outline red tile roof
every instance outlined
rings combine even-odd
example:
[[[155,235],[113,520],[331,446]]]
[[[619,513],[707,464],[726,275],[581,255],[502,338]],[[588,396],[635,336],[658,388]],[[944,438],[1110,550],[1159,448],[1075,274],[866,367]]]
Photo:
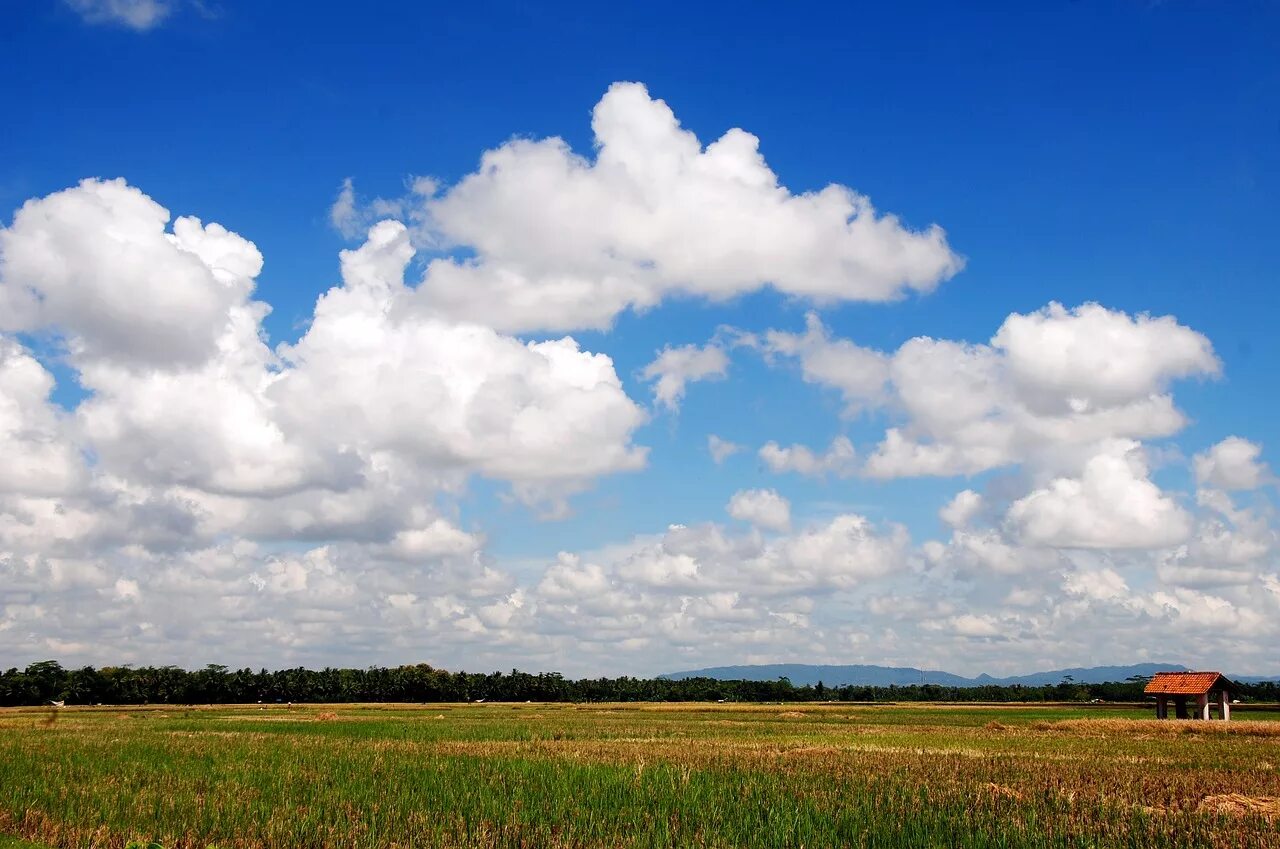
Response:
[[[1156,674],[1146,686],[1144,692],[1148,694],[1191,695],[1199,695],[1231,685],[1219,672],[1161,672]]]

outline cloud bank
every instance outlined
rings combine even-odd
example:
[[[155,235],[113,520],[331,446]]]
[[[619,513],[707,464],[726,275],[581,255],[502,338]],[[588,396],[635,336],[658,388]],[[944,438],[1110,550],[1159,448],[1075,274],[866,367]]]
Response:
[[[1180,382],[1214,379],[1222,369],[1209,338],[1171,316],[1134,315],[1093,303],[1010,314],[985,341],[920,337],[883,352],[837,337],[815,311],[800,328],[759,328],[704,345],[665,345],[639,374],[660,409],[673,410],[752,351],[840,399],[840,428],[873,427],[871,439],[841,434],[823,449],[780,438],[748,446],[710,435],[699,474],[740,474],[752,449],[762,476],[787,492],[737,479],[718,497],[727,516],[635,531],[591,551],[575,547],[519,563],[495,556],[482,524],[467,520],[464,505],[491,484],[506,508],[555,517],[581,506],[599,480],[644,472],[646,410],[629,396],[611,358],[562,331],[609,326],[619,314],[683,296],[712,302],[769,287],[814,306],[926,294],[961,267],[939,228],[912,229],[840,185],[797,195],[779,184],[749,133],[735,129],[705,147],[638,84],[613,86],[593,112],[597,154],[585,159],[559,140],[513,140],[486,154],[479,169],[450,188],[419,179],[407,199],[369,206],[344,185],[332,222],[364,239],[339,255],[340,283],[319,295],[300,338],[273,344],[262,326],[270,307],[255,296],[265,259],[248,236],[166,207],[126,181],[91,179],[25,203],[0,232],[0,630],[0,652],[23,661],[311,664],[426,661],[452,667],[561,669],[572,674],[645,672],[729,662],[873,662],[1013,671],[1027,665],[1157,657],[1172,640],[1186,659],[1267,669],[1280,629],[1280,550],[1270,498],[1275,482],[1260,445],[1240,435],[1178,453],[1168,445],[1188,421],[1173,399]],[[891,516],[797,496],[813,477],[835,494],[927,476],[965,479],[926,509],[942,523],[910,530]]]

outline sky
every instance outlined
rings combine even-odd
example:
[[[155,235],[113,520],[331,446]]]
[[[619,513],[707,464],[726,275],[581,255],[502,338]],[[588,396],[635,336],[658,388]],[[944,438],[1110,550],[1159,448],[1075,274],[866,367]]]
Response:
[[[0,667],[54,658],[68,665],[364,666],[424,662],[450,669],[645,675],[713,665],[778,662],[907,664],[970,674],[1157,661],[1250,674],[1280,674],[1280,543],[1276,479],[1280,169],[1280,6],[1271,2],[1053,2],[1033,4],[473,4],[463,7],[211,0],[23,0],[0,11],[0,76],[7,117],[0,139]]]

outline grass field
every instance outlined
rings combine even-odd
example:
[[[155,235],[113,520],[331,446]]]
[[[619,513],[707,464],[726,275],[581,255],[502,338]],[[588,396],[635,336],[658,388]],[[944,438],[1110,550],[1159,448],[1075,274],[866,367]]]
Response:
[[[805,705],[485,705],[294,706],[0,711],[0,832],[54,847],[124,847],[130,840],[157,841],[166,847],[776,847],[1186,847],[1280,847],[1280,721],[1201,723],[1146,720],[1143,713],[1066,707],[968,707]],[[30,845],[0,839],[0,849]]]

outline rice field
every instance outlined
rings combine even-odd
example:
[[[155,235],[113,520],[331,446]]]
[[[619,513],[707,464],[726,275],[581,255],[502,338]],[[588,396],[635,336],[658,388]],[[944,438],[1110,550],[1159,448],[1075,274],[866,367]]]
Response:
[[[219,847],[797,847],[1280,847],[1280,721],[1246,720],[1227,724],[1148,720],[1143,712],[1044,706],[483,704],[429,705],[170,707],[0,710],[0,836],[1,847],[122,847],[156,842],[167,849]]]

